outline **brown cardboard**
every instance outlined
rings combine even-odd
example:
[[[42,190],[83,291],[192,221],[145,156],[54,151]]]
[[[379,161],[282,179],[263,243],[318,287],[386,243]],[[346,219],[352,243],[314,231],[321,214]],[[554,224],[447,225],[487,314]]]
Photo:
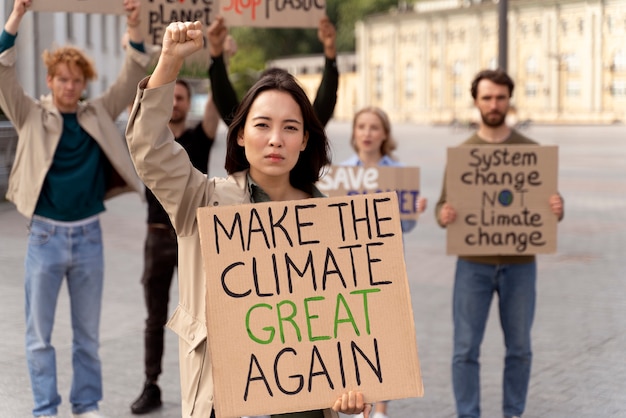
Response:
[[[552,253],[556,251],[557,233],[557,219],[550,210],[549,197],[557,192],[558,158],[558,146],[513,145],[509,146],[466,146],[448,148],[446,178],[447,200],[457,212],[457,220],[447,227],[447,253],[462,255],[514,255]]]
[[[339,395],[349,390],[361,390],[368,402],[422,396],[423,391],[410,295],[403,253],[397,196],[394,192],[376,194],[202,208],[197,213],[206,278],[208,350],[213,362],[215,411],[218,418],[257,415],[330,408]],[[278,383],[274,369],[276,358]]]
[[[87,13],[116,14],[125,14],[125,11],[122,0],[107,0],[33,0],[31,6],[31,10],[45,12],[64,12]]]
[[[170,23],[177,21],[199,21],[202,23],[204,36],[206,36],[206,30],[217,13],[219,0],[143,0],[141,12],[142,16],[141,21],[141,27],[147,43],[155,45],[161,46],[164,34],[167,27]],[[206,74],[209,63],[208,41],[205,40],[203,48],[185,59],[185,71]]]
[[[383,191],[397,191],[400,213],[401,220],[409,219],[414,220],[418,219],[417,198],[420,194],[420,173],[418,167],[395,167],[385,166],[367,167],[357,166],[331,166],[316,185],[321,191],[329,196],[340,196],[371,193],[379,193]]]
[[[298,28],[317,27],[321,18],[326,14],[326,0],[300,0],[296,1],[290,0],[220,0],[220,14],[224,16],[225,22],[228,26],[269,27],[274,28]]]

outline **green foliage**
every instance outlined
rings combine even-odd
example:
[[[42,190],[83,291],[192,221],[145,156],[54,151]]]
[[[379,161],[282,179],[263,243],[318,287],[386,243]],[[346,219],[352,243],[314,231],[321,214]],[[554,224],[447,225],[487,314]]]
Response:
[[[337,30],[337,47],[339,51],[354,51],[355,47],[355,42],[354,31],[356,22],[371,14],[389,11],[393,7],[398,6],[398,0],[328,0],[327,5],[327,11],[329,16],[335,23]],[[337,16],[333,19],[331,12],[335,8]]]

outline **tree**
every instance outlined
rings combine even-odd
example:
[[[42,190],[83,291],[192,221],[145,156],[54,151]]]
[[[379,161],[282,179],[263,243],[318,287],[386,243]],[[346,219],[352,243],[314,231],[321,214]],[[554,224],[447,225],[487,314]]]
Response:
[[[323,49],[317,38],[317,29],[267,29],[243,27],[231,28],[231,33],[238,43],[238,53],[232,58],[229,70],[237,93],[242,96],[256,79],[254,75],[263,69],[267,61],[283,56],[321,53]],[[327,14],[337,29],[337,50],[341,52],[354,51],[355,47],[354,27],[356,22],[371,14],[385,12],[398,5],[399,0],[327,0],[326,5]]]

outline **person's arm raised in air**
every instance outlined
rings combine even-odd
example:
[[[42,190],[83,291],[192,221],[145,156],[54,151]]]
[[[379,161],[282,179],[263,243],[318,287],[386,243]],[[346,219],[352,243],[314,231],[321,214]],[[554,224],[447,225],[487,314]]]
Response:
[[[215,104],[212,93],[209,93],[207,99],[205,106],[202,122],[202,128],[207,137],[215,139],[220,118],[220,116]]]
[[[174,22],[167,27],[163,41],[161,53],[154,71],[147,83],[146,89],[156,88],[170,83],[175,81],[186,57],[199,50],[203,46],[202,33],[202,27],[200,22]]]
[[[209,51],[211,62],[209,69],[209,77],[215,105],[226,125],[230,125],[233,115],[239,104],[236,93],[229,79],[226,66],[225,48],[224,47],[228,37],[228,30],[224,22],[224,18],[218,15],[213,21],[207,30],[207,37],[209,45]]]
[[[332,116],[336,105],[339,75],[336,60],[336,30],[329,18],[326,16],[320,20],[318,28],[318,38],[323,45],[324,49],[325,63],[322,79],[313,104],[313,107],[318,118],[324,127],[328,123]]]
[[[22,19],[28,10],[31,4],[31,0],[15,0],[13,8],[0,35],[0,106],[18,131],[24,124],[32,106],[36,106],[35,101],[25,93],[19,81],[15,67],[17,54],[15,47],[15,42]]]
[[[120,113],[124,111],[133,97],[137,83],[146,75],[152,58],[150,54],[145,50],[143,33],[140,28],[141,4],[141,0],[123,0],[123,4],[126,12],[128,43],[129,46],[125,48],[126,56],[122,67],[117,77],[107,90],[99,97],[96,100],[101,102],[103,107],[112,119],[116,119]]]

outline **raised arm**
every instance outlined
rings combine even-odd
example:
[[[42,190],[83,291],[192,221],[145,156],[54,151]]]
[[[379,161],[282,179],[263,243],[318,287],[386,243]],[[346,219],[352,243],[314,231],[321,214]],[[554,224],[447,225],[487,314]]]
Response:
[[[208,138],[215,139],[220,118],[219,113],[215,105],[213,98],[213,94],[209,93],[205,107],[202,122],[202,129]]]
[[[136,44],[140,44],[144,42],[143,34],[140,28],[140,0],[124,0],[124,7],[127,13],[127,30],[129,41]]]
[[[332,116],[336,105],[339,75],[336,60],[336,30],[329,18],[326,16],[320,20],[318,28],[318,38],[323,45],[324,49],[325,63],[322,79],[315,99],[313,105],[316,114],[323,125],[327,124]]]
[[[4,30],[0,36],[0,105],[17,130],[19,131],[25,122],[31,108],[36,105],[33,99],[26,94],[21,85],[15,67],[17,54],[15,48],[15,42],[20,24],[23,17],[31,5],[31,0],[15,0],[13,8],[5,24]]]
[[[18,31],[21,21],[23,17],[32,4],[32,0],[15,0],[14,4],[13,9],[4,27],[5,31],[12,35],[16,35]]]
[[[236,93],[229,79],[226,67],[225,46],[228,40],[228,30],[222,17],[218,16],[211,24],[207,30],[207,36],[211,61],[209,69],[209,77],[215,105],[226,125],[230,125],[233,116],[239,104]]]
[[[203,45],[202,32],[202,27],[201,22],[174,22],[169,24],[164,35],[161,53],[154,71],[146,86],[147,89],[159,87],[175,81],[186,57],[201,49]]]

